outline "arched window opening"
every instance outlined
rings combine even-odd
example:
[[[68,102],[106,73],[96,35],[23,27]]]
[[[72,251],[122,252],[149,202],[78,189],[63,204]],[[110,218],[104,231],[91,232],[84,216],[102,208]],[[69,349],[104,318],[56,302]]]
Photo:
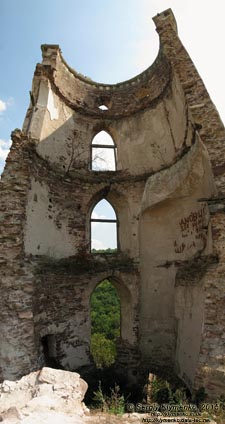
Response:
[[[110,203],[106,200],[102,199],[95,207],[92,212],[91,217],[91,253],[113,253],[117,251],[117,218],[114,210]]]
[[[91,353],[97,368],[101,369],[106,368],[113,364],[116,359],[116,340],[120,335],[121,310],[120,299],[116,290],[109,280],[104,280],[96,287],[91,296],[90,304],[91,314]]]
[[[112,138],[106,131],[102,130],[94,137],[92,141],[91,154],[91,169],[94,171],[116,171],[116,147]]]

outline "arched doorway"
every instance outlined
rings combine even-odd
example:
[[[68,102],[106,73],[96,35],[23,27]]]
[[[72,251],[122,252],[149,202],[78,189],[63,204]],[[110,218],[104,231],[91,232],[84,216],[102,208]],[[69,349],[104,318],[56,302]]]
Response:
[[[116,361],[116,340],[120,335],[121,330],[120,326],[121,322],[121,305],[120,298],[116,289],[109,279],[105,279],[97,285],[92,293],[90,301],[91,327],[91,346],[90,348],[93,359],[97,368],[102,369],[110,366]]]

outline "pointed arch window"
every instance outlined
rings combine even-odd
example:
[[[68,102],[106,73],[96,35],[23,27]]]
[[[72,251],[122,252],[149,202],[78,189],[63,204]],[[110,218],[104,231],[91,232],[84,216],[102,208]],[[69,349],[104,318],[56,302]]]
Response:
[[[112,282],[108,279],[100,282],[95,288],[91,295],[90,302],[91,330],[91,342],[90,346],[92,355],[97,368],[101,369],[109,367],[111,365],[115,362],[117,353],[116,348],[116,341],[118,337],[121,337],[121,301],[120,296]],[[101,349],[106,350],[111,354],[107,356],[99,354]]]
[[[103,199],[97,203],[92,212],[90,221],[91,231],[91,253],[114,253],[118,250],[117,223],[117,218],[114,209],[110,203],[105,199]]]
[[[103,130],[96,134],[92,141],[91,150],[91,169],[94,171],[116,171],[116,147],[114,142],[112,138],[108,132]]]

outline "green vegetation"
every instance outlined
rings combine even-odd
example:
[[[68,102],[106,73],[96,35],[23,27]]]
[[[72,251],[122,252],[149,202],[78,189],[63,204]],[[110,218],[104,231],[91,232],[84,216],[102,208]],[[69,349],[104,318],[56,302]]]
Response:
[[[171,385],[168,381],[161,378],[157,376],[152,382],[151,385],[151,401],[160,404],[164,403],[175,404],[179,404],[179,405],[186,402],[187,400],[187,396],[186,391],[184,387],[177,387],[173,385]]]
[[[117,253],[117,249],[116,248],[112,249],[113,248],[102,249],[98,249],[98,250],[93,248],[91,251],[91,253],[98,254],[98,253],[115,254]]]
[[[102,369],[110,366],[115,362],[116,352],[115,342],[112,340],[107,339],[104,335],[100,333],[96,333],[92,335],[91,340],[91,352],[95,363],[97,368]]]
[[[133,272],[136,266],[132,259],[123,254],[119,253],[113,249],[109,249],[105,250],[97,250],[90,253],[86,251],[80,250],[76,255],[65,258],[58,259],[47,257],[49,256],[43,256],[39,258],[36,258],[36,273],[44,275],[46,277],[46,273],[55,273],[58,275],[64,274],[71,275],[79,275],[85,272],[92,274],[96,274],[96,272],[101,272],[110,270],[111,273],[113,269],[114,270],[126,270],[126,272]],[[97,257],[101,255],[101,258]]]
[[[192,396],[186,388],[176,384],[172,384],[165,380],[157,376],[151,383],[150,390],[150,396],[149,403],[154,402],[159,405],[165,404],[176,405],[176,409],[179,405],[179,409],[173,414],[178,416],[201,417],[200,419],[216,420],[217,424],[225,424],[225,396],[221,396],[219,400],[210,401],[208,398],[204,388],[202,387],[197,390]],[[192,404],[192,408],[189,409],[184,407],[189,405]]]
[[[98,405],[101,408],[102,412],[107,412],[118,415],[122,415],[125,411],[125,400],[124,396],[120,393],[120,387],[115,383],[115,387],[110,389],[111,393],[110,396],[105,395],[102,390],[101,383],[100,381],[99,383],[98,390],[94,392],[94,397],[93,399]]]
[[[97,368],[101,369],[110,366],[115,362],[116,352],[115,340],[120,334],[120,301],[115,289],[107,279],[101,282],[94,291],[91,298],[91,353]]]

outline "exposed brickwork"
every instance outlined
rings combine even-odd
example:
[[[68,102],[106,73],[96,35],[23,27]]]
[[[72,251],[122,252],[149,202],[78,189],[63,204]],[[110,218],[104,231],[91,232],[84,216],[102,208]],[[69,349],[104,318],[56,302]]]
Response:
[[[27,137],[21,137],[21,132],[16,130],[12,134],[12,145],[6,164],[7,170],[3,173],[1,183],[0,223],[1,245],[0,265],[1,269],[1,288],[0,309],[1,331],[1,377],[14,378],[26,374],[28,370],[36,369],[36,354],[34,346],[33,311],[33,277],[24,253],[23,228],[25,223],[27,195],[29,187],[29,156],[26,150]],[[17,362],[14,360],[17,349],[19,353]]]
[[[84,77],[69,67],[61,56],[59,46],[54,46],[42,45],[43,63],[36,68],[36,75],[47,75],[51,81],[55,91],[71,108],[77,110],[81,113],[95,117],[113,118],[116,119],[133,114],[148,107],[153,107],[165,94],[169,86],[171,79],[171,72],[169,64],[161,51],[153,65],[146,71],[131,80],[113,85],[101,84],[93,82],[89,79]],[[102,104],[108,105],[108,110],[104,111],[98,108]]]
[[[160,38],[161,46],[163,45],[163,51],[167,57],[172,67],[178,75],[183,87],[186,99],[195,122],[199,125],[199,131],[201,138],[207,147],[214,173],[219,197],[224,197],[225,191],[225,132],[223,124],[215,107],[211,100],[207,91],[190,57],[178,37],[171,9],[154,18]],[[221,207],[218,207],[218,213],[214,207],[214,214],[211,219],[213,242],[213,253],[217,257],[217,261],[211,265],[209,262],[204,279],[205,301],[204,316],[204,323],[199,361],[199,366],[195,382],[197,387],[202,386],[206,388],[211,396],[217,396],[224,393],[225,387],[225,318],[224,310],[225,306],[224,295],[225,291],[224,268],[224,239],[225,217],[224,212],[220,213]],[[217,203],[221,204],[220,198]]]
[[[216,176],[219,172],[220,177],[216,179],[218,189],[224,191],[224,178],[222,178],[225,153],[225,133],[223,124],[217,111],[209,96],[206,88],[199,74],[186,50],[179,39],[174,21],[175,21],[171,10],[158,15],[153,18],[160,37],[160,41],[162,49],[173,69],[177,74],[181,82],[189,108],[193,116],[195,122],[200,125],[199,131],[202,141],[206,144],[210,157],[213,166],[216,170]]]
[[[42,45],[43,63],[37,65],[33,81],[30,104],[23,127],[23,133],[18,130],[12,134],[13,143],[0,184],[0,218],[1,236],[0,257],[2,293],[0,304],[0,312],[3,340],[0,357],[1,372],[0,377],[13,379],[43,366],[46,340],[58,365],[70,370],[90,365],[90,297],[97,284],[107,277],[117,289],[121,300],[121,335],[118,346],[118,367],[129,375],[130,382],[138,381],[136,370],[141,365],[141,374],[147,371],[174,370],[192,390],[203,385],[212,397],[224,392],[224,332],[225,326],[224,303],[224,226],[225,168],[223,155],[225,136],[224,127],[192,62],[179,39],[172,12],[168,10],[154,18],[160,37],[160,52],[154,64],[145,72],[129,81],[114,85],[98,84],[71,70],[65,62],[57,45]],[[109,201],[114,208],[118,219],[118,253],[111,256],[90,254],[90,218],[93,207],[103,198]],[[91,141],[100,130],[106,130],[113,138],[117,151],[117,171],[96,172],[91,170]],[[99,109],[101,103],[109,107],[105,112]]]

